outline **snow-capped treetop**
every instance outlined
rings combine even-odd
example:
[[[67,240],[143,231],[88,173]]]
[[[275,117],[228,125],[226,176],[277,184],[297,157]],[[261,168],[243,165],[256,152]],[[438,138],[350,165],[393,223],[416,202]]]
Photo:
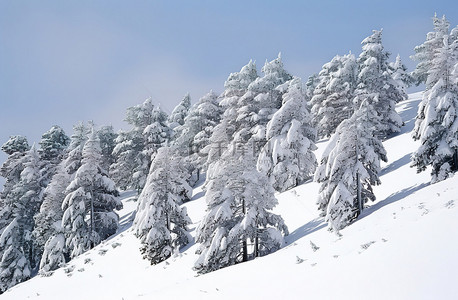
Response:
[[[125,121],[132,125],[132,126],[137,127],[142,130],[151,123],[152,113],[154,106],[152,102],[152,98],[148,98],[141,104],[128,108],[126,113],[126,117]]]
[[[400,55],[398,54],[395,62],[390,64],[390,70],[392,74],[391,74],[393,79],[398,83],[399,87],[403,93],[406,93],[407,89],[407,88],[411,86],[413,82],[413,78],[411,76],[407,71],[407,67],[402,63]]]
[[[389,53],[385,51],[381,42],[382,31],[374,30],[372,35],[362,41],[363,51],[358,57],[359,71],[355,96],[354,103],[359,107],[363,101],[369,101],[373,105],[377,112],[381,117],[377,132],[380,137],[385,137],[395,132],[399,132],[402,125],[402,120],[395,110],[395,104],[407,98],[407,95],[401,91],[396,83],[389,73],[388,62]]]
[[[450,25],[448,21],[445,17],[445,14],[442,18],[438,18],[436,13],[433,18],[433,23],[434,31],[427,33],[426,40],[424,43],[415,47],[415,54],[411,56],[411,60],[412,59],[419,62],[418,63],[415,69],[411,74],[416,84],[426,83],[429,69],[431,68],[431,64],[435,54],[436,50],[442,46],[443,41],[443,37],[449,33],[449,27]]]
[[[22,153],[29,150],[30,148],[26,137],[18,135],[10,136],[9,140],[2,145],[1,150],[5,152],[6,154],[10,155],[16,152],[20,152]]]
[[[329,62],[325,64],[319,74],[319,82],[314,91],[310,103],[312,106],[311,111],[313,115],[313,123],[317,128],[319,136],[330,136],[341,122],[351,116],[354,110],[352,101],[354,96],[354,91],[356,87],[357,65],[355,57],[351,53],[344,56],[337,55]]]
[[[62,155],[64,151],[70,143],[70,138],[67,136],[62,128],[54,124],[47,132],[43,134],[40,143],[40,148],[39,152],[42,158],[46,160],[52,160],[57,158]]]
[[[240,72],[235,72],[230,74],[224,85],[225,89],[221,97],[230,97],[235,95],[239,96],[243,95],[248,87],[258,76],[256,68],[256,64],[251,59],[248,64],[243,67]],[[226,105],[223,101],[222,104],[224,106]]]
[[[171,129],[173,129],[184,124],[186,116],[187,116],[191,107],[191,98],[189,93],[187,93],[177,106],[174,109],[170,115],[168,119],[169,125]]]
[[[266,174],[270,178],[274,188],[278,191],[283,191],[296,186],[305,180],[311,177],[315,170],[317,164],[315,156],[313,152],[316,148],[314,141],[316,137],[316,130],[311,127],[311,116],[307,108],[307,103],[302,88],[302,83],[299,78],[295,78],[288,82],[287,92],[283,94],[283,103],[281,107],[273,116],[267,125],[266,132],[267,143],[261,150],[257,163],[257,169]],[[283,89],[283,86],[277,87]]]

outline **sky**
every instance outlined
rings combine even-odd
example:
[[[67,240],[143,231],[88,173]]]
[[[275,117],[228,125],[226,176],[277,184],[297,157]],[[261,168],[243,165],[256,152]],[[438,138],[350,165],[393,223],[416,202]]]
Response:
[[[360,53],[362,40],[374,30],[383,28],[383,41],[385,48],[392,53],[392,61],[398,53],[410,71],[416,66],[409,58],[414,47],[424,41],[427,32],[432,30],[432,16],[445,14],[453,27],[458,24],[458,1],[431,1],[316,1],[143,1],[139,0],[123,1],[60,1],[28,1],[0,0],[0,143],[7,141],[10,135],[25,135],[31,144],[39,142],[41,135],[54,125],[59,125],[71,136],[73,123],[92,120],[98,125],[113,125],[116,130],[129,127],[124,121],[126,108],[141,103],[149,96],[169,114],[188,91],[194,103],[210,90],[220,93],[229,74],[237,71],[251,59],[255,60],[259,71],[266,59],[273,60],[281,51],[285,69],[305,80],[312,74],[320,71],[322,65],[338,54],[343,55],[350,51],[356,55]],[[4,161],[5,157],[2,152],[0,160]]]

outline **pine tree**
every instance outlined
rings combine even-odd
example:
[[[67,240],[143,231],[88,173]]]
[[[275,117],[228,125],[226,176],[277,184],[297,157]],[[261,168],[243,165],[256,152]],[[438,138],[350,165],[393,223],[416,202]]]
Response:
[[[265,76],[256,78],[248,87],[247,92],[242,96],[238,102],[237,107],[236,132],[234,134],[234,139],[244,143],[250,142],[254,144],[253,149],[258,154],[261,148],[266,143],[266,125],[269,121],[271,117],[281,106],[282,100],[280,90],[275,88],[293,78],[283,67],[283,63],[281,59],[281,53],[277,58],[270,62],[266,62],[261,70]]]
[[[30,278],[31,274],[31,268],[29,262],[24,253],[22,245],[23,234],[18,223],[17,218],[14,218],[12,222],[6,227],[0,236],[0,253],[2,253],[0,264],[0,294],[9,288]]]
[[[43,178],[42,186],[46,187],[54,174],[57,166],[61,161],[65,152],[65,150],[68,146],[70,142],[70,138],[67,136],[62,128],[54,124],[47,132],[43,134],[40,143],[40,148],[39,150],[40,158],[42,162],[41,171]]]
[[[406,92],[408,88],[412,85],[413,79],[411,75],[407,72],[407,68],[402,62],[399,54],[398,54],[394,63],[390,64],[390,72],[393,79],[397,82],[398,86],[398,87],[405,96],[404,95],[405,100],[407,96]]]
[[[197,230],[197,241],[200,245],[196,253],[200,255],[193,268],[200,273],[206,273],[241,262],[246,261],[251,257],[265,255],[275,251],[283,245],[283,237],[281,232],[288,235],[288,230],[281,217],[270,212],[277,204],[273,189],[269,183],[267,177],[256,170],[254,157],[248,153],[240,153],[235,149],[230,149],[235,152],[233,156],[231,151],[224,153],[220,160],[211,165],[212,171],[209,171],[210,176],[206,195],[207,213],[202,220]],[[248,253],[248,239],[254,243],[253,253]]]
[[[116,145],[115,146],[112,153],[115,160],[110,166],[109,170],[110,176],[115,182],[118,187],[122,190],[126,190],[133,186],[132,179],[133,169],[135,166],[136,158],[138,154],[138,148],[136,147],[138,144],[134,145],[131,140],[129,132],[127,132],[120,130],[115,140]]]
[[[189,93],[187,93],[177,106],[174,109],[168,118],[168,125],[171,129],[175,129],[176,127],[181,126],[184,124],[186,116],[187,116],[191,107],[191,98]]]
[[[358,59],[359,69],[357,90],[356,88],[354,103],[359,107],[363,101],[367,101],[374,107],[380,117],[380,121],[377,127],[376,134],[382,138],[386,137],[393,133],[399,132],[402,125],[402,120],[395,110],[395,104],[405,99],[406,95],[399,90],[397,85],[388,72],[388,61],[389,53],[384,50],[381,39],[382,35],[382,31],[374,30],[372,35],[362,41],[363,50]]]
[[[26,138],[22,136],[11,136],[9,140],[1,146],[1,150],[8,154],[8,158],[2,165],[0,169],[0,175],[5,178],[5,182],[3,185],[3,189],[0,195],[0,234],[14,219],[12,208],[17,200],[16,196],[12,191],[19,182],[21,178],[21,173],[24,168],[24,157],[30,148]],[[0,258],[2,253],[0,249]]]
[[[338,125],[345,119],[349,118],[352,114],[354,110],[352,102],[356,85],[357,64],[354,55],[349,54],[344,56],[336,56],[328,63],[324,65],[322,70],[319,74],[319,82],[313,92],[313,96],[311,100],[313,119],[313,123],[317,128],[319,137],[328,137],[335,132]]]
[[[380,160],[387,161],[386,152],[382,144],[375,134],[379,117],[370,101],[364,101],[350,119],[343,121],[338,127],[335,134],[331,138],[321,160],[321,164],[315,175],[315,180],[321,184],[317,203],[330,228],[337,232],[349,224],[360,214],[364,207],[364,203],[369,200],[374,201],[375,197],[371,186],[381,184],[378,175],[380,171]]]
[[[45,256],[51,251],[62,251],[62,257],[64,254],[64,247],[59,248],[53,243],[50,249],[46,250],[46,244],[50,244],[50,240],[58,236],[63,238],[62,219],[63,215],[62,206],[63,201],[67,195],[66,190],[72,179],[72,175],[68,173],[65,167],[65,162],[63,162],[57,167],[57,171],[43,193],[43,201],[38,214],[34,217],[35,221],[35,227],[33,232],[35,248],[37,252],[37,257],[45,257],[41,260],[40,269],[45,268],[47,272],[56,269],[57,265],[50,267],[44,267],[44,263],[48,258]]]
[[[418,112],[413,133],[413,139],[420,140],[421,145],[417,151],[413,154],[412,161],[412,166],[416,166],[418,172],[424,171],[430,164],[432,167],[432,183],[440,181],[450,177],[452,173],[458,170],[458,120],[457,116],[458,106],[458,92],[456,68],[455,65],[458,58],[457,50],[449,46],[450,39],[446,34],[443,39],[443,46],[436,51],[434,58],[431,63],[431,68],[428,72],[425,92]]]
[[[317,150],[314,141],[316,137],[316,132],[311,126],[311,117],[308,111],[306,100],[302,91],[302,84],[300,78],[295,78],[287,83],[287,92],[283,94],[283,103],[281,107],[273,116],[267,125],[267,131],[266,135],[268,142],[262,149],[258,159],[257,166],[260,171],[266,174],[271,180],[274,188],[278,191],[282,192],[295,186],[310,178],[315,171],[317,164],[316,158],[312,151]]]
[[[176,137],[173,143],[175,146],[179,148],[181,153],[185,153],[189,158],[192,169],[197,169],[198,174],[202,168],[205,168],[209,150],[210,140],[214,127],[218,125],[220,121],[222,113],[222,110],[219,104],[217,95],[212,91],[202,97],[190,110],[188,116],[185,118],[185,122],[179,131],[180,135]]]
[[[419,62],[418,63],[415,69],[411,74],[416,85],[427,82],[428,73],[432,66],[432,62],[434,58],[436,50],[442,47],[444,35],[448,35],[449,31],[449,24],[444,15],[442,18],[438,18],[436,13],[433,18],[433,23],[434,31],[427,33],[426,39],[424,43],[420,45],[415,47],[415,54],[411,56],[411,60],[412,59]]]
[[[114,127],[110,125],[108,126],[102,126],[97,132],[98,137],[100,141],[101,152],[102,158],[101,166],[104,170],[108,171],[111,164],[113,164],[115,160],[113,153],[113,151],[116,145],[116,141],[117,135],[114,131]]]
[[[224,85],[225,89],[220,97],[221,99],[220,104],[224,112],[221,121],[213,130],[213,132],[210,138],[210,145],[208,148],[208,153],[207,166],[219,159],[228,146],[232,141],[234,134],[238,128],[236,123],[238,111],[238,103],[240,99],[247,91],[248,87],[258,76],[255,63],[250,60],[248,64],[243,67],[240,72],[231,73],[226,81]]]
[[[141,104],[131,107],[127,109],[127,115],[125,120],[128,124],[132,125],[132,129],[126,132],[120,132],[116,141],[116,145],[113,150],[113,154],[115,158],[115,162],[110,167],[110,174],[118,186],[122,189],[135,189],[139,191],[143,188],[151,159],[147,155],[150,149],[146,149],[147,141],[147,137],[144,133],[145,129],[153,122],[153,112],[154,106],[150,97]]]
[[[187,185],[186,176],[183,172],[180,172],[180,163],[170,147],[164,147],[159,149],[152,163],[146,185],[139,197],[137,211],[134,223],[136,235],[142,243],[141,252],[152,264],[157,264],[165,260],[171,256],[174,250],[187,244],[191,241],[187,231],[187,227],[191,222],[186,212],[186,209],[179,206],[185,199],[190,197],[191,188]]]
[[[2,228],[0,239],[0,252],[1,256],[0,267],[0,290],[4,291],[8,288],[29,278],[32,269],[38,262],[32,240],[32,231],[34,227],[34,222],[33,218],[41,203],[41,192],[42,188],[39,184],[41,180],[39,155],[34,146],[26,152],[22,160],[24,167],[20,175],[20,179],[10,192],[11,200],[5,208],[10,212],[12,219],[6,227]]]
[[[83,150],[85,144],[88,139],[89,127],[82,123],[78,123],[74,128],[74,132],[71,137],[70,142],[63,159],[56,169],[56,173],[44,191],[43,196],[43,202],[38,213],[35,217],[35,228],[33,232],[35,247],[37,252],[37,256],[41,257],[39,269],[39,272],[45,274],[56,269],[62,265],[69,256],[68,250],[65,246],[65,231],[62,225],[63,212],[62,205],[68,193],[67,188],[74,179],[77,171],[82,166]]]
[[[101,156],[100,142],[96,134],[93,129],[91,136],[84,145],[82,156],[82,163],[80,167],[76,172],[74,178],[66,190],[67,195],[63,201],[62,208],[64,211],[62,223],[66,236],[66,246],[70,252],[70,256],[74,257],[81,254],[116,232],[118,225],[118,216],[113,209],[122,209],[122,204],[118,198],[118,194],[114,183],[100,166]]]

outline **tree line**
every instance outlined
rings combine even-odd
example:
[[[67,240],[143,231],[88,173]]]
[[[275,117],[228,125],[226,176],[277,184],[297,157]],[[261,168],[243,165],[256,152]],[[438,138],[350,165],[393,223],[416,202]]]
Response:
[[[283,192],[310,180],[321,183],[316,205],[332,231],[338,233],[360,215],[366,203],[375,200],[372,186],[380,184],[380,161],[387,161],[387,153],[381,141],[399,132],[403,123],[395,108],[396,103],[407,99],[406,89],[413,84],[426,84],[412,136],[422,144],[412,157],[412,165],[420,172],[431,166],[432,183],[446,179],[458,169],[458,26],[449,31],[449,22],[444,18],[433,17],[434,30],[427,34],[426,41],[416,48],[412,58],[419,63],[410,74],[398,55],[392,63],[382,43],[382,31],[376,30],[362,41],[362,51],[357,58],[353,53],[336,56],[305,82],[284,69],[281,56],[264,64],[259,75],[253,60],[229,76],[220,95],[211,91],[193,105],[188,93],[169,116],[150,99],[127,109],[125,120],[131,128],[115,133],[112,126],[96,127],[92,122],[76,124],[70,137],[58,126],[54,126],[43,135],[38,147],[30,145],[24,136],[13,136],[0,148],[9,156],[0,169],[0,175],[6,179],[0,197],[0,290],[4,291],[38,273],[46,276],[73,258],[87,251],[117,232],[119,224],[118,210],[122,208],[119,191],[137,190],[138,204],[132,227],[141,244],[141,254],[153,264],[164,261],[192,240],[187,228],[191,221],[183,204],[191,199],[193,187],[205,178],[204,187],[207,208],[196,233],[198,259],[193,268],[201,274],[271,253],[282,247],[288,229],[281,216],[271,213],[277,202],[274,191]],[[330,138],[327,146],[320,160],[315,157],[316,140]]]

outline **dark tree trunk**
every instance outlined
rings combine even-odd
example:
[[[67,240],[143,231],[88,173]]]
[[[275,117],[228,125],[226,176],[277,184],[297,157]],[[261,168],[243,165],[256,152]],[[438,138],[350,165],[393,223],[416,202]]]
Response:
[[[360,215],[362,213],[363,209],[363,203],[361,193],[361,188],[360,175],[361,174],[357,173],[357,193],[358,211],[359,211],[358,215]]]
[[[244,262],[248,261],[248,254],[247,245],[247,241],[245,237],[243,237],[242,245],[243,257],[242,261]],[[246,210],[245,199],[242,200],[243,211],[243,215],[247,214],[246,213]]]
[[[453,162],[452,171],[457,171],[458,169],[458,149],[455,149],[453,156]]]

